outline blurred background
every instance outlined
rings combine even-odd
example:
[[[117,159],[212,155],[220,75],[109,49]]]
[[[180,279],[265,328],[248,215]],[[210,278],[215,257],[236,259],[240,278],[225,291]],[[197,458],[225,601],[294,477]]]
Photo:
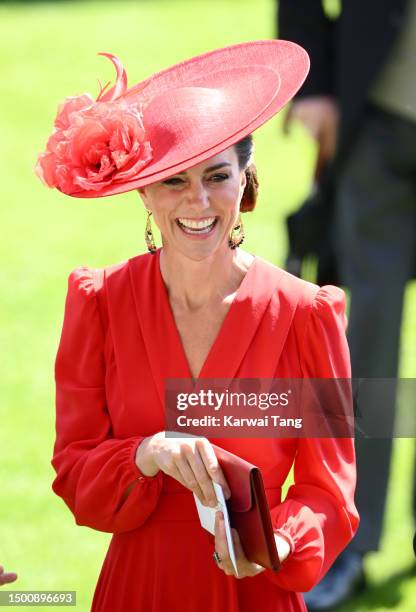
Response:
[[[44,187],[32,172],[38,152],[44,149],[58,105],[65,97],[90,92],[95,98],[99,90],[98,79],[103,83],[115,78],[109,60],[96,55],[99,51],[110,52],[122,59],[131,85],[170,64],[217,47],[253,39],[270,38],[276,36],[276,3],[272,0],[169,0],[47,1],[0,2],[0,137],[2,142],[0,213],[0,347],[0,563],[19,574],[18,582],[4,588],[24,590],[76,590],[79,610],[88,610],[110,535],[75,526],[70,510],[50,491],[54,474],[50,464],[54,434],[54,392],[53,365],[61,328],[68,275],[73,268],[82,265],[100,267],[123,260],[145,251],[143,206],[135,192],[98,200],[76,200]],[[255,212],[245,215],[246,249],[282,266],[288,249],[284,219],[308,193],[312,179],[315,153],[314,144],[299,125],[287,136],[282,135],[280,115],[255,133],[256,159],[260,182],[260,200]],[[414,440],[396,439],[381,551],[365,558],[371,589],[341,610],[399,610],[406,612],[416,609],[416,581],[411,572],[413,561],[412,541],[413,531],[410,505]],[[400,371],[403,377],[416,376],[416,286],[414,281],[407,286]]]

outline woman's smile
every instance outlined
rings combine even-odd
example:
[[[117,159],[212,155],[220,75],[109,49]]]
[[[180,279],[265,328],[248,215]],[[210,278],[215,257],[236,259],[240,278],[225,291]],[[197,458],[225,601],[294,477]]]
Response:
[[[211,216],[210,217],[200,218],[187,218],[181,217],[176,219],[176,222],[181,231],[191,237],[205,238],[212,234],[217,224],[218,218],[219,217]]]

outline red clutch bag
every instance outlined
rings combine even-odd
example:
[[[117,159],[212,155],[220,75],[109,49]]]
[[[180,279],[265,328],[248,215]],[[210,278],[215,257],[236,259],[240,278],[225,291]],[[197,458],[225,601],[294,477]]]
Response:
[[[231,526],[237,530],[247,559],[273,571],[278,571],[280,567],[271,519],[266,497],[261,473],[259,468],[220,447],[213,445],[218,460],[231,490],[231,497],[227,501],[227,505]]]

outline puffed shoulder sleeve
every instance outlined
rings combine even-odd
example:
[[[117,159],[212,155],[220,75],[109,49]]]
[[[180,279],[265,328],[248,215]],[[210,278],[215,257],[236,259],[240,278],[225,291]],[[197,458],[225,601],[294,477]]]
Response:
[[[119,440],[112,436],[111,419],[106,406],[105,380],[106,368],[104,352],[104,333],[91,270],[84,267],[75,269],[69,276],[63,326],[55,364],[56,398],[56,438],[52,463],[57,475],[53,483],[53,489],[66,503],[74,515],[77,523],[103,531],[116,533],[134,529],[140,526],[155,508],[159,498],[162,482],[161,472],[153,478],[145,477],[135,465],[135,452],[143,437],[138,436]]]
[[[289,590],[304,592],[311,589],[323,576],[340,553],[353,537],[357,529],[359,521],[354,502],[354,497],[356,478],[354,444],[353,438],[339,437],[323,438],[299,438],[294,468],[294,484],[290,487],[284,502],[271,510],[274,529],[289,541],[291,553],[273,579],[280,586]],[[346,324],[344,291],[332,286],[325,286],[318,291],[310,306],[301,340],[301,363],[304,378],[351,378],[349,352],[345,334]]]

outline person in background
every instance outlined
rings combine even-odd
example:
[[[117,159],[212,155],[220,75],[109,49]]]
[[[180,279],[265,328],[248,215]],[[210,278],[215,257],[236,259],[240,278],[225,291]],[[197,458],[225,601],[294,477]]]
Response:
[[[17,580],[17,574],[12,572],[5,572],[4,567],[0,565],[0,586],[10,583],[11,583]]]
[[[294,119],[302,122],[318,144],[318,160],[327,162],[320,186],[321,198],[326,199],[328,214],[332,215],[330,236],[340,282],[351,290],[351,305],[348,336],[351,353],[353,378],[397,378],[404,289],[415,269],[416,237],[416,0],[351,0],[339,3],[338,15],[327,15],[322,0],[280,0],[278,7],[278,38],[296,41],[307,50],[311,58],[310,75],[289,109],[286,121],[286,129]],[[325,610],[346,600],[366,584],[362,561],[367,553],[379,549],[391,457],[395,402],[393,384],[378,406],[383,419],[384,439],[356,439],[357,481],[356,502],[362,520],[357,535],[319,584],[304,598],[310,610]]]

